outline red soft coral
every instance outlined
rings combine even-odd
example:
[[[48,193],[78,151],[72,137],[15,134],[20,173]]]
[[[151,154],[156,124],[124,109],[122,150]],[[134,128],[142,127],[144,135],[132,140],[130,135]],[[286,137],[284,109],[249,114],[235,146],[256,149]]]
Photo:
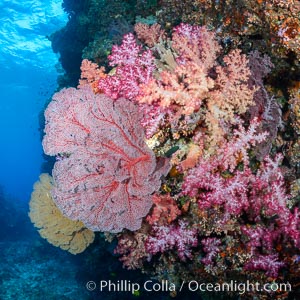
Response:
[[[165,195],[160,195],[154,194],[153,197],[154,206],[153,210],[151,214],[147,216],[147,222],[152,225],[155,224],[157,225],[170,223],[176,219],[178,215],[182,214],[181,213],[175,201],[169,194]]]

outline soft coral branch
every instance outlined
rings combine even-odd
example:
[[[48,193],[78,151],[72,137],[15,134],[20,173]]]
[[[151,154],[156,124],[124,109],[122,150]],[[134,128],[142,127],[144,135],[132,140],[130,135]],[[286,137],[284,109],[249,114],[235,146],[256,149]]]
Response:
[[[197,229],[188,229],[186,223],[180,221],[178,225],[173,224],[169,226],[153,226],[153,235],[149,237],[146,243],[146,248],[149,253],[154,254],[161,253],[169,250],[176,249],[178,254],[179,258],[184,261],[188,258],[192,258],[191,247],[195,247],[198,243],[197,236]]]
[[[148,83],[152,75],[154,68],[154,58],[150,50],[142,50],[141,46],[137,44],[133,34],[129,33],[124,36],[121,46],[113,45],[112,52],[108,57],[110,66],[116,67],[115,73],[104,78],[100,78],[98,86],[100,90],[104,91],[104,93],[114,99],[121,97],[125,97],[132,100],[138,95],[140,90],[139,85]]]
[[[267,276],[274,277],[275,279],[278,275],[279,270],[285,265],[283,262],[278,261],[278,257],[277,253],[272,255],[260,255],[252,259],[245,265],[245,269],[248,270],[261,270],[265,271]]]

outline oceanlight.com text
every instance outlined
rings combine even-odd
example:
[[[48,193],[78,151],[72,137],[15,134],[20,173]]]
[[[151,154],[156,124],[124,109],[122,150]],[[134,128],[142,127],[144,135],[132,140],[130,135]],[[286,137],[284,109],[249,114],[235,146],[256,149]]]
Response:
[[[231,280],[230,282],[218,283],[205,283],[192,280],[188,282],[183,282],[180,289],[182,289],[184,285],[187,285],[189,290],[193,292],[195,291],[206,292],[238,292],[239,294],[243,294],[247,292],[265,292],[272,293],[277,291],[290,292],[292,288],[290,282],[284,283],[276,283],[276,282],[261,284],[263,283],[255,282],[253,283],[248,280],[245,282],[240,282]]]

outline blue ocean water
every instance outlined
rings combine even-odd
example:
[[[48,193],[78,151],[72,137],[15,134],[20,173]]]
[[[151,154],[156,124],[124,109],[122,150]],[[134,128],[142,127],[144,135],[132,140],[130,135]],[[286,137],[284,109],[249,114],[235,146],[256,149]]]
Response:
[[[43,109],[46,101],[56,89],[57,69],[58,57],[53,52],[47,36],[64,26],[68,18],[61,8],[62,0],[46,0],[41,1],[31,0],[23,1],[9,0],[0,0],[0,93],[1,97],[0,104],[0,117],[1,139],[0,155],[1,159],[0,176],[0,184],[6,193],[21,201],[29,201],[32,189],[32,185],[38,178],[43,160],[39,129],[39,114]]]
[[[1,255],[0,266],[0,300],[17,299],[29,300],[48,299],[88,299],[82,286],[78,285],[76,278],[77,266],[72,255],[48,244],[41,238],[28,217],[28,205],[34,182],[38,180],[43,160],[39,115],[43,113],[45,105],[57,87],[57,65],[59,61],[59,57],[53,53],[50,42],[46,36],[63,27],[68,19],[61,6],[62,1],[58,0],[28,1],[0,0],[0,126],[1,130],[0,155],[1,159],[0,172],[0,251]]]

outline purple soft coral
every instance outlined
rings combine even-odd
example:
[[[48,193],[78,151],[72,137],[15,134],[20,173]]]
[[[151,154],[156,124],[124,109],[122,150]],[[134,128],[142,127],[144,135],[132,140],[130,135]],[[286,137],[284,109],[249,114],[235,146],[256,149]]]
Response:
[[[221,240],[216,238],[206,238],[201,241],[203,248],[203,249],[206,253],[206,255],[201,261],[206,265],[211,265],[213,262],[213,260],[220,251]]]
[[[245,270],[252,270],[250,271],[261,270],[266,271],[266,275],[272,277],[276,278],[278,275],[279,269],[283,267],[285,265],[283,262],[279,262],[278,260],[278,256],[277,254],[273,254],[271,255],[260,255],[250,260],[245,266]]]
[[[149,237],[146,243],[146,248],[149,253],[154,254],[172,249],[177,249],[179,258],[184,261],[185,260],[192,257],[191,251],[191,247],[195,247],[198,243],[197,236],[197,229],[186,229],[187,225],[182,221],[180,221],[178,226],[173,224],[169,226],[153,226],[154,235]]]

